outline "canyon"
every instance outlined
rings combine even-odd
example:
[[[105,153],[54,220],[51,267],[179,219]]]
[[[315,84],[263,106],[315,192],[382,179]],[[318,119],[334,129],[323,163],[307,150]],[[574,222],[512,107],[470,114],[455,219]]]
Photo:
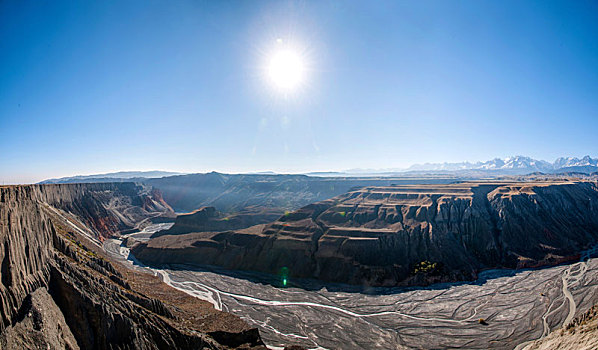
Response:
[[[495,268],[521,268],[551,265],[579,259],[579,252],[598,241],[598,189],[595,181],[530,181],[481,181],[442,185],[401,185],[381,187],[364,187],[330,199],[314,203],[292,212],[288,212],[272,223],[222,231],[205,229],[191,233],[178,221],[169,231],[159,232],[150,241],[133,246],[132,253],[142,262],[149,265],[176,264],[213,265],[233,270],[244,270],[280,274],[283,269],[288,272],[290,278],[313,278],[325,281],[360,285],[381,286],[427,285],[434,283],[474,280],[480,271]]]
[[[157,191],[146,186],[130,183],[109,184],[84,184],[9,186],[0,187],[0,316],[0,347],[8,349],[39,348],[66,349],[192,349],[201,348],[224,349],[231,347],[264,348],[257,329],[250,327],[239,318],[213,309],[211,305],[170,288],[154,276],[132,272],[120,265],[111,263],[100,244],[109,237],[150,224],[152,220],[162,220],[172,216],[173,212]]]
[[[290,186],[287,177],[265,181],[261,176],[244,178],[220,197],[211,194],[194,200],[201,205],[188,213],[176,214],[169,200],[177,202],[155,185],[128,182],[13,186],[0,187],[0,284],[1,310],[0,348],[112,349],[225,348],[255,349],[293,345],[306,348],[410,348],[545,349],[560,343],[571,348],[592,347],[598,280],[596,249],[598,187],[595,179],[538,175],[499,180],[456,181],[450,178],[414,179],[372,179],[371,185],[350,188],[339,196],[302,185]],[[208,184],[194,186],[192,193],[216,193]],[[309,198],[328,195],[332,197],[302,205]]]
[[[205,206],[212,206],[224,213],[235,213],[250,208],[255,208],[275,210],[282,214],[286,211],[292,211],[309,204],[343,194],[352,189],[365,186],[387,186],[393,184],[444,184],[466,179],[462,177],[447,175],[440,176],[366,177],[320,177],[288,174],[278,175],[246,174],[226,174],[214,172],[202,174],[193,174],[150,179],[143,180],[143,183],[159,189],[170,206],[177,212],[189,212]]]

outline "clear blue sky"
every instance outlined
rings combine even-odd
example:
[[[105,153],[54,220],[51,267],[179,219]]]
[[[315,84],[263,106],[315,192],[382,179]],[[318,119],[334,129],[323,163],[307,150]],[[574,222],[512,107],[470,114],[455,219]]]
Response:
[[[294,2],[218,1],[8,1],[0,1],[0,182],[29,182],[51,177],[112,171],[157,169],[190,172],[239,172],[269,170],[288,172],[358,168],[394,168],[422,162],[475,161],[520,154],[551,161],[558,156],[598,155],[598,1],[326,1]],[[279,37],[299,48],[309,69],[304,87],[284,97],[266,84],[263,69],[269,49]]]

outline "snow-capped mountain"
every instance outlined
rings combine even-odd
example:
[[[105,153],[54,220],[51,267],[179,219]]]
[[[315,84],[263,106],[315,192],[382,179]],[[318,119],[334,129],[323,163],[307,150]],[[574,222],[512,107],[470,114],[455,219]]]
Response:
[[[507,169],[524,169],[534,171],[538,171],[543,172],[552,170],[553,168],[552,164],[546,161],[540,160],[536,160],[532,158],[523,156],[516,156],[512,157],[509,157],[505,159],[496,159],[489,161],[483,163],[479,168],[480,169],[492,170]]]
[[[582,158],[570,157],[563,157],[559,158],[553,163],[524,156],[514,156],[503,159],[497,158],[484,162],[436,163],[417,164],[408,168],[407,171],[462,171],[466,170],[496,172],[502,173],[519,174],[538,172],[548,173],[573,171],[588,172],[593,172],[598,171],[598,158],[593,158],[586,156]]]
[[[575,157],[562,157],[555,160],[554,165],[555,169],[563,168],[567,167],[590,166],[598,166],[598,158],[594,159],[589,156],[586,156],[580,159]]]

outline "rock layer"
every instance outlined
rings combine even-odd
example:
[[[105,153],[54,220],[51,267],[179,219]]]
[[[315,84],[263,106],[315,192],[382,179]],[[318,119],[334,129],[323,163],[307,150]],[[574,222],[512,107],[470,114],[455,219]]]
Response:
[[[453,176],[444,176],[418,177],[408,176],[399,178],[385,177],[322,177],[299,175],[224,174],[212,172],[205,174],[194,174],[143,180],[145,183],[159,189],[163,194],[166,201],[178,212],[189,212],[204,206],[212,206],[224,213],[235,213],[251,208],[266,208],[292,211],[314,202],[323,200],[340,195],[355,187],[372,186],[384,186],[395,184],[428,183],[433,184],[454,182],[457,178]]]
[[[271,209],[249,208],[237,213],[226,215],[218,211],[213,207],[204,207],[187,214],[181,214],[177,216],[174,225],[168,229],[157,232],[151,237],[158,237],[164,235],[183,234],[193,232],[215,231],[236,230],[260,224],[271,222],[279,218],[284,212],[280,210]]]
[[[0,193],[0,203],[12,203],[12,205],[18,205],[32,201],[46,204],[61,211],[84,224],[86,229],[90,229],[95,237],[102,240],[120,232],[135,228],[143,220],[156,217],[175,218],[174,212],[171,207],[164,201],[160,192],[146,185],[131,183],[103,183],[99,184],[60,184],[36,185],[5,187]]]
[[[94,246],[93,242],[137,225],[143,220],[172,212],[155,191],[139,185],[122,183],[109,184],[14,186],[0,187],[0,317],[0,347],[10,349],[32,348],[77,349],[188,349],[207,348],[216,349],[234,347],[244,344],[246,348],[262,346],[259,334],[248,332],[231,335],[226,345],[210,336],[179,324],[171,309],[161,301],[147,296],[133,288],[122,274],[101,255],[101,249]]]
[[[132,248],[136,257],[148,264],[185,263],[216,265],[228,268],[278,273],[282,268],[287,268],[291,277],[307,277],[343,283],[390,286],[419,284],[473,279],[480,270],[499,267],[518,268],[553,264],[576,258],[576,254],[598,240],[598,188],[595,182],[539,182],[483,182],[442,185],[412,185],[362,188],[328,200],[310,205],[282,217],[271,224],[255,226],[247,229],[219,232],[199,232],[182,235],[158,237]]]

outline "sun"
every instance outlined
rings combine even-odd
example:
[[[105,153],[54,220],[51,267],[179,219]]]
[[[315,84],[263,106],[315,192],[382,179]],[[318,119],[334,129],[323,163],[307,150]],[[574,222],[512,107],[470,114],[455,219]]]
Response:
[[[305,63],[303,57],[296,51],[290,48],[280,48],[271,54],[267,67],[267,77],[271,84],[278,90],[285,92],[290,92],[296,90],[304,81],[306,73]]]

